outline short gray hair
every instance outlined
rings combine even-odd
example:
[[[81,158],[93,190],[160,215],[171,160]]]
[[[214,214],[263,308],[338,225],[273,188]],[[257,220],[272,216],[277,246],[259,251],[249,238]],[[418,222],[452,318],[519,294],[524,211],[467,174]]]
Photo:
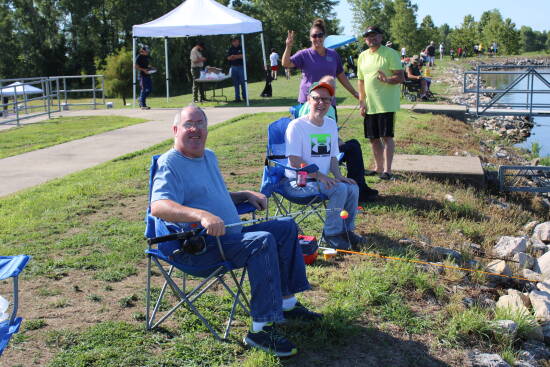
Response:
[[[192,103],[180,109],[176,114],[175,114],[173,122],[173,126],[176,126],[181,120],[181,114],[184,110],[189,109],[195,109],[201,112],[205,121],[208,123],[207,115],[206,114],[203,109],[202,109],[198,106]]]

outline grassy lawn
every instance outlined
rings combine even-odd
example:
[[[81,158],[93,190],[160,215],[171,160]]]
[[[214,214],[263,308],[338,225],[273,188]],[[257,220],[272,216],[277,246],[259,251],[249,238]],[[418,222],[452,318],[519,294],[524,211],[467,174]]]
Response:
[[[55,118],[42,122],[22,126],[0,131],[0,159],[31,151],[40,149],[74,140],[116,129],[144,122],[147,120],[136,118],[131,118],[120,116],[84,116],[82,117],[65,117]]]
[[[34,256],[21,281],[21,314],[26,320],[2,359],[9,366],[284,366],[327,365],[464,366],[465,349],[473,347],[506,354],[511,358],[521,338],[504,341],[486,332],[491,319],[505,317],[485,308],[467,309],[461,300],[495,295],[476,286],[484,282],[481,277],[451,270],[438,274],[404,262],[391,262],[355,255],[328,261],[319,260],[307,270],[314,291],[299,296],[302,302],[326,314],[324,320],[312,325],[286,324],[285,331],[300,349],[300,356],[287,360],[279,360],[262,353],[244,348],[240,341],[248,326],[248,320],[240,313],[230,343],[219,343],[209,336],[206,328],[182,310],[160,330],[145,332],[143,327],[145,271],[143,232],[150,156],[167,150],[172,142],[168,141],[156,146],[0,199],[0,255],[25,253]],[[506,211],[490,203],[487,194],[456,183],[435,181],[416,176],[400,176],[395,182],[382,182],[376,178],[369,178],[369,183],[381,191],[383,199],[367,204],[358,218],[358,230],[369,238],[368,251],[407,258],[430,257],[430,245],[456,248],[468,259],[473,257],[462,244],[475,241],[488,249],[499,236],[516,233],[524,223],[544,216],[523,197],[511,201]],[[217,153],[225,180],[232,190],[258,188],[261,177],[267,125],[281,115],[265,113],[235,119],[211,128],[207,145]],[[479,140],[490,136],[475,134],[464,124],[448,118],[402,111],[398,114],[396,139],[398,152],[420,154],[452,154],[457,150],[479,154]],[[361,142],[367,163],[371,161],[370,147],[362,137],[362,125],[356,111],[342,130],[343,139],[356,138]],[[231,305],[221,296],[214,293],[200,303],[218,326],[224,321],[217,311],[229,309]],[[310,222],[303,229],[308,234],[314,234],[320,223]],[[161,286],[160,276],[154,276],[155,291]],[[7,283],[0,283],[0,294],[7,294]],[[445,200],[445,194],[451,194],[458,200],[452,203]],[[402,245],[401,238],[413,239],[412,244]],[[344,119],[351,111],[341,110]]]

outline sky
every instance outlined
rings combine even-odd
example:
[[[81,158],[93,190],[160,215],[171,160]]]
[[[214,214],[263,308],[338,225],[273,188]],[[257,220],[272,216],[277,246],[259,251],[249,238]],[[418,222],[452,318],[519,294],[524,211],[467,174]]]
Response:
[[[454,0],[411,0],[418,5],[417,22],[420,23],[423,17],[430,14],[436,26],[446,23],[453,28],[461,24],[465,15],[470,14],[474,16],[477,22],[483,12],[487,10],[497,9],[501,12],[503,19],[511,18],[518,30],[523,25],[529,26],[535,30],[541,31],[545,30],[550,31],[550,0],[462,0],[458,1]],[[353,34],[353,27],[352,23],[353,19],[352,12],[346,0],[341,0],[335,9],[336,14],[344,28],[345,34]]]

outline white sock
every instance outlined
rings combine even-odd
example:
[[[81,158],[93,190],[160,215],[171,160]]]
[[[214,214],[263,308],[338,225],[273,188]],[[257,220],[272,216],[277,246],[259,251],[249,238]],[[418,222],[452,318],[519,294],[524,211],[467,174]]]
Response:
[[[297,301],[297,299],[293,296],[289,298],[283,299],[282,304],[282,309],[286,311],[291,309],[296,305]]]
[[[252,324],[252,331],[254,332],[258,332],[262,330],[264,326],[268,324],[268,322],[257,322],[253,321]]]

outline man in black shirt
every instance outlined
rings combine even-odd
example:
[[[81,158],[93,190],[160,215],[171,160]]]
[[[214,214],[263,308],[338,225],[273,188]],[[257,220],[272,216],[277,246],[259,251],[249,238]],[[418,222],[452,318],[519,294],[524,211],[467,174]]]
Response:
[[[139,76],[141,92],[139,98],[139,104],[142,109],[151,109],[146,104],[146,100],[147,96],[151,93],[152,87],[152,82],[150,74],[151,67],[149,59],[149,48],[146,46],[142,46],[139,51],[139,55],[136,59],[135,69],[140,70]]]
[[[434,66],[435,64],[435,46],[433,41],[431,41],[429,45],[426,48],[426,53],[428,57],[429,66]]]
[[[235,91],[235,98],[234,102],[241,102],[239,90],[239,85],[241,90],[242,100],[246,100],[246,90],[244,73],[243,60],[243,56],[242,47],[240,41],[238,37],[234,37],[231,41],[231,45],[228,49],[227,54],[227,59],[231,66],[231,74]]]

